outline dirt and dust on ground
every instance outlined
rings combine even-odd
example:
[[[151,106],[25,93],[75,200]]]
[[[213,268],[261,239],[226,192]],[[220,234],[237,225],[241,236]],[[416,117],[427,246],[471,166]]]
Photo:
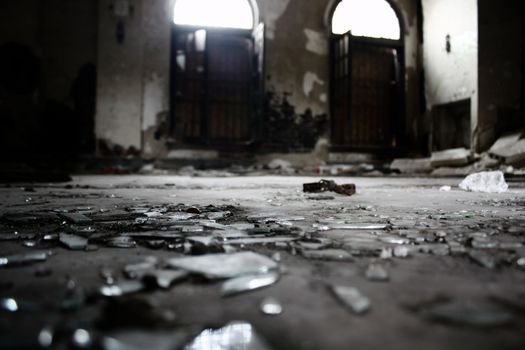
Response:
[[[77,176],[70,183],[5,185],[0,188],[0,338],[1,349],[53,348],[62,349],[319,349],[378,348],[387,342],[390,348],[462,348],[473,345],[484,349],[520,348],[524,343],[525,249],[525,182],[505,182],[502,172],[473,179],[373,178],[328,178],[283,176],[205,177],[173,176]],[[494,185],[494,192],[478,192],[487,188],[486,183]]]

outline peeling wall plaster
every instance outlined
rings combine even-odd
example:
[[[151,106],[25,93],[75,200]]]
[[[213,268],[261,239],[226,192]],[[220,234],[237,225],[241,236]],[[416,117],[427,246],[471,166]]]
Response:
[[[326,33],[316,31],[305,27],[304,32],[305,36],[306,34],[307,41],[306,45],[306,49],[311,52],[321,56],[328,56],[328,42]]]
[[[166,77],[161,77],[154,72],[151,77],[145,81],[144,89],[143,112],[143,117],[142,130],[145,131],[151,127],[155,127],[157,120],[157,115],[161,112],[167,110],[167,105],[165,104],[166,98]]]
[[[264,20],[266,28],[266,38],[272,41],[275,37],[275,33],[277,28],[277,22],[286,11],[291,0],[266,0],[262,1],[259,1],[261,7],[264,7],[264,14],[265,12]]]
[[[311,72],[307,72],[304,76],[303,83],[303,93],[308,97],[314,88],[316,83],[322,86],[326,83],[318,77],[316,73]]]

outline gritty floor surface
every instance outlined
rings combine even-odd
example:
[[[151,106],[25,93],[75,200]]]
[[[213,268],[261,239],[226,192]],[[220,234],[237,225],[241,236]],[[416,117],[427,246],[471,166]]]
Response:
[[[0,257],[37,251],[53,252],[44,262],[12,267],[0,267],[0,349],[37,348],[51,343],[51,348],[156,349],[180,348],[207,327],[221,327],[232,321],[246,321],[241,333],[248,340],[258,333],[269,349],[521,349],[525,347],[525,271],[519,265],[525,255],[525,182],[510,182],[509,192],[497,194],[463,192],[457,186],[460,179],[379,178],[333,178],[337,183],[356,183],[358,194],[349,197],[329,192],[317,195],[302,193],[302,185],[320,178],[263,176],[215,178],[168,176],[79,176],[67,184],[0,186]],[[271,238],[292,237],[293,242],[274,244],[228,244],[228,250],[253,251],[277,260],[281,271],[280,279],[272,286],[227,297],[221,296],[221,281],[213,281],[197,276],[176,283],[168,289],[152,288],[127,296],[104,298],[95,293],[111,276],[117,283],[127,280],[122,271],[126,265],[140,263],[152,255],[161,261],[194,253],[217,253],[212,248],[184,238],[188,236],[210,236],[218,231],[205,228],[203,232],[179,232],[180,228],[155,228],[155,221],[171,212],[202,212],[231,210],[232,217],[216,220],[224,224],[258,222],[262,232]],[[115,248],[106,246],[105,236],[140,231],[173,232],[183,237],[174,242],[160,240],[155,248],[139,239],[135,248]],[[331,286],[354,287],[371,302],[368,312],[357,314],[334,295]],[[90,248],[74,252],[53,239],[52,233],[68,232],[89,238]],[[263,347],[226,346],[226,337],[216,337],[185,347],[189,349],[259,349]],[[309,250],[340,249],[353,255],[351,261],[334,258],[316,259],[304,257],[304,251]],[[264,315],[259,304],[266,297],[274,297],[284,309],[280,315]],[[365,276],[370,263],[380,265],[388,272],[388,281],[374,281]],[[72,224],[60,213],[79,211],[95,221],[88,225]],[[339,224],[379,224],[375,229],[332,229]],[[125,218],[143,207],[159,216]],[[442,185],[452,185],[451,191],[439,191]]]

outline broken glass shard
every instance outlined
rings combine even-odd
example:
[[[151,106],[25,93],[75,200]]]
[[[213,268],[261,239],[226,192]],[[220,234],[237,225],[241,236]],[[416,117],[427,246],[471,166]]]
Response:
[[[111,285],[105,285],[99,288],[99,292],[102,296],[111,297],[117,297],[134,293],[144,290],[144,285],[141,281],[137,280],[133,280],[131,281],[125,281]]]
[[[104,283],[107,285],[111,285],[115,283],[115,280],[113,270],[112,270],[108,268],[102,268],[100,272],[100,276],[104,279]]]
[[[393,252],[391,248],[383,248],[380,253],[380,258],[383,259],[388,259],[392,258],[393,254]]]
[[[70,249],[73,250],[84,250],[88,244],[88,239],[85,238],[77,235],[64,233],[60,233],[59,236],[59,241],[64,245]]]
[[[243,276],[230,279],[224,282],[222,286],[222,296],[228,296],[258,289],[269,286],[277,282],[279,278],[279,274],[276,272],[270,272],[270,273],[251,275]]]
[[[184,279],[188,276],[188,272],[180,270],[151,270],[143,273],[142,280],[147,285],[153,285],[160,288],[167,289],[171,287],[174,283],[180,281]]]
[[[271,297],[266,297],[268,298],[265,298],[261,301],[260,308],[263,313],[263,314],[273,316],[282,314],[283,310],[283,307],[280,302],[276,299]]]
[[[263,237],[259,238],[250,238],[228,239],[225,243],[232,245],[242,245],[263,244],[274,244],[279,243],[290,242],[299,239],[298,237]]]
[[[493,269],[496,267],[497,263],[496,258],[491,255],[483,251],[477,250],[472,250],[468,252],[468,256],[475,262],[479,264],[479,265],[489,269]]]
[[[405,244],[409,244],[411,242],[407,239],[402,237],[394,236],[382,236],[378,238],[380,239],[379,240],[384,243],[401,245]]]
[[[131,237],[125,236],[120,236],[116,237],[108,238],[105,243],[106,243],[106,246],[116,248],[135,248],[137,244],[136,243]]]
[[[32,240],[27,240],[29,241],[24,241],[22,244],[26,247],[27,247],[31,248],[36,246],[37,242]]]
[[[124,272],[127,277],[133,279],[141,277],[143,272],[155,269],[158,262],[157,258],[153,256],[145,257],[145,261],[139,263],[133,264],[129,264],[124,267]]]
[[[206,214],[206,217],[211,220],[219,220],[223,219],[232,215],[233,214],[229,211],[224,211],[220,212],[211,212]]]
[[[302,256],[308,259],[328,260],[335,261],[353,261],[352,255],[345,250],[337,249],[325,249],[323,250],[302,250],[301,252]]]
[[[219,349],[258,350],[268,350],[270,349],[263,339],[257,334],[251,324],[244,322],[233,322],[228,324],[224,327],[219,329],[207,329],[201,332],[190,344],[187,345],[182,349],[187,350]]]
[[[78,213],[61,213],[60,216],[72,223],[77,224],[88,224],[92,222],[92,219],[91,219],[85,215]]]
[[[32,253],[24,254],[20,254],[8,256],[4,256],[0,257],[0,267],[5,266],[12,266],[29,264],[38,262],[42,262],[47,261],[48,253],[44,252],[34,252]]]
[[[191,218],[196,216],[196,214],[180,212],[176,212],[178,213],[173,213],[166,216],[169,218],[173,221],[180,221],[187,220]]]
[[[188,237],[187,240],[193,243],[198,243],[208,246],[218,243],[215,237],[211,236],[190,236],[192,237]]]
[[[213,254],[201,256],[191,257],[176,258],[168,260],[168,265],[172,267],[182,269],[190,272],[203,275],[209,278],[231,278],[245,275],[270,272],[278,269],[278,264],[266,256],[251,252],[240,252],[231,254]]]
[[[366,313],[370,308],[370,301],[367,297],[360,293],[358,289],[353,287],[337,286],[331,286],[334,293],[341,302],[355,313],[360,314]]]
[[[385,268],[381,265],[377,264],[370,264],[367,269],[365,273],[365,277],[369,280],[374,281],[388,281],[389,277],[388,273]]]
[[[423,310],[421,315],[431,320],[484,328],[491,327],[505,326],[513,322],[514,318],[511,313],[495,305],[490,303],[471,300],[457,300],[433,305]]]

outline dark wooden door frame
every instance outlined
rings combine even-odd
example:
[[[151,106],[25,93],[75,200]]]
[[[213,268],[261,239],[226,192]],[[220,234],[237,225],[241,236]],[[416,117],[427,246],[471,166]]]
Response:
[[[330,42],[330,110],[331,140],[333,141],[332,135],[337,128],[336,119],[333,117],[335,113],[335,95],[336,89],[335,84],[336,80],[335,65],[335,44],[344,37],[348,37],[348,67],[346,68],[350,77],[347,82],[348,100],[349,105],[348,112],[348,121],[352,120],[351,110],[352,82],[352,78],[351,74],[352,70],[352,45],[356,43],[370,47],[395,49],[397,53],[396,67],[397,85],[395,102],[396,101],[397,107],[393,115],[395,128],[394,133],[398,142],[397,147],[402,146],[403,142],[401,135],[404,129],[405,99],[405,71],[404,44],[403,40],[395,40],[379,39],[363,37],[353,37],[349,31],[347,33],[339,35],[332,34]],[[381,151],[386,149],[383,147],[346,145],[332,144],[331,149],[335,151]]]
[[[253,30],[234,29],[226,28],[209,28],[197,26],[185,26],[172,24],[170,67],[170,125],[171,135],[177,135],[178,130],[176,86],[177,80],[177,74],[175,74],[177,54],[177,36],[181,34],[188,34],[203,29],[209,32],[217,33],[251,39],[253,43],[254,47],[252,66],[253,67],[252,78],[253,86],[250,103],[253,107],[249,119],[252,126],[250,139],[243,142],[223,142],[219,140],[212,140],[206,137],[208,134],[206,118],[208,117],[208,98],[206,97],[207,91],[203,91],[203,95],[199,102],[202,119],[201,127],[200,131],[201,137],[183,140],[177,140],[177,143],[189,143],[194,146],[200,147],[227,148],[250,145],[256,142],[260,136],[259,132],[261,128],[257,127],[260,123],[263,116],[261,107],[264,93],[264,26],[262,23]],[[208,67],[209,54],[207,48],[204,52],[204,66]],[[205,75],[202,80],[208,80]],[[204,74],[208,74],[207,70]]]
[[[349,35],[349,46],[352,42],[357,43],[363,43],[370,46],[391,48],[396,49],[399,56],[397,62],[398,87],[396,100],[398,104],[396,116],[395,130],[397,141],[397,149],[401,149],[405,147],[406,140],[403,138],[405,126],[406,98],[405,84],[406,86],[405,71],[406,64],[405,59],[405,45],[404,41],[405,31],[405,23],[401,12],[392,0],[385,0],[392,8],[398,20],[400,28],[400,40],[380,39],[365,37],[352,36],[350,31],[340,35],[332,33],[332,19],[337,6],[342,0],[330,0],[325,17],[325,22],[329,30],[329,48],[330,78],[329,91],[330,101],[329,105],[330,125],[330,139],[332,144],[334,127],[335,129],[334,110],[334,43],[337,39]],[[330,148],[332,151],[372,151],[390,151],[380,147],[357,147],[350,145],[339,145],[331,144]],[[351,95],[351,78],[348,82],[349,96]],[[348,69],[351,69],[350,56]],[[347,117],[351,119],[351,114]]]

